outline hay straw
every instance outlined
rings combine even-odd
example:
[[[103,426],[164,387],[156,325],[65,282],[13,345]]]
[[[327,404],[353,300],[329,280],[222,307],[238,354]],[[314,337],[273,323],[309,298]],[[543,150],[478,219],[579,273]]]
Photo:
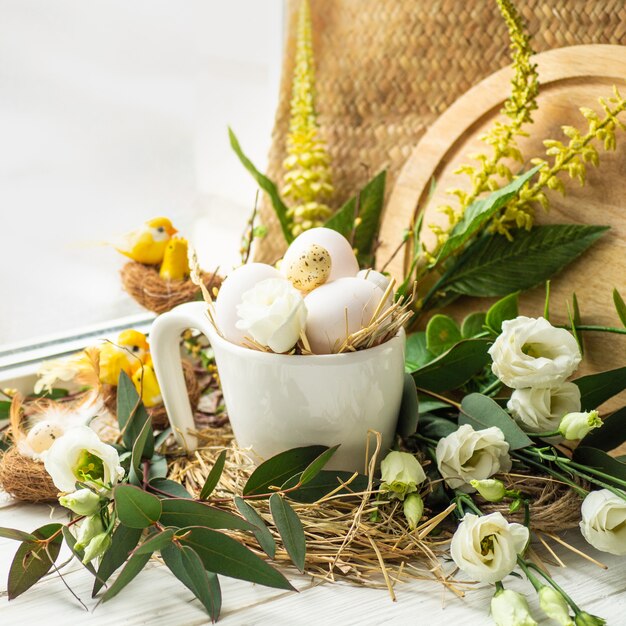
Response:
[[[368,489],[348,495],[337,493],[345,484],[349,486],[350,480],[338,485],[335,493],[329,494],[316,503],[306,504],[290,501],[303,525],[307,543],[305,571],[314,578],[323,581],[341,579],[356,585],[387,589],[393,598],[393,586],[396,582],[410,578],[438,581],[462,595],[454,580],[445,574],[438,559],[451,537],[447,532],[435,537],[430,533],[453,510],[452,506],[420,525],[413,531],[409,531],[401,506],[395,503],[373,500],[378,493],[373,484],[373,474],[377,459],[375,453],[369,463]],[[245,483],[255,467],[251,451],[238,448],[228,425],[218,429],[210,429],[197,432],[199,446],[192,457],[179,456],[171,458],[168,477],[183,484],[193,495],[198,495],[215,460],[222,450],[227,450],[225,467],[212,499],[222,507],[239,515],[232,498],[242,493]],[[278,545],[275,560],[278,565],[292,565],[273,522],[267,500],[247,500],[267,524]],[[252,550],[262,554],[253,536],[235,531],[228,531]],[[371,515],[378,511],[378,521],[372,521]]]

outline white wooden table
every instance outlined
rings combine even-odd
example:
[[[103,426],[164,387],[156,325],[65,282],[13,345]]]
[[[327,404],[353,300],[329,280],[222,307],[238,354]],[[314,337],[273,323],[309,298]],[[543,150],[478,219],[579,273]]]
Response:
[[[273,626],[309,624],[339,624],[343,626],[373,624],[448,626],[485,625],[492,623],[488,614],[492,587],[484,586],[471,589],[462,600],[433,582],[412,581],[396,586],[397,601],[392,603],[386,590],[365,589],[343,584],[316,584],[308,577],[285,572],[301,593],[285,592],[222,577],[223,607],[220,623],[226,626],[268,624]],[[152,564],[112,601],[95,609],[97,601],[90,598],[93,577],[76,562],[67,567],[66,580],[91,611],[86,613],[55,574],[49,575],[17,599],[7,602],[6,581],[11,561],[18,546],[17,542],[0,538],[0,625],[5,626],[28,624],[85,624],[101,626],[136,626],[146,624],[153,626],[189,626],[209,623],[207,616],[189,591],[162,566]],[[611,626],[626,625],[626,560],[597,552],[585,544],[575,530],[566,537],[572,543],[608,566],[607,572],[564,549],[556,550],[568,567],[552,570],[558,581],[582,607],[592,613],[603,616]],[[32,530],[52,520],[63,520],[63,509],[42,505],[30,505],[0,500],[0,525]],[[507,586],[529,594],[531,609],[541,624],[555,624],[548,620],[541,620],[536,598],[530,596],[530,585],[509,576]],[[58,562],[64,562],[65,550]]]

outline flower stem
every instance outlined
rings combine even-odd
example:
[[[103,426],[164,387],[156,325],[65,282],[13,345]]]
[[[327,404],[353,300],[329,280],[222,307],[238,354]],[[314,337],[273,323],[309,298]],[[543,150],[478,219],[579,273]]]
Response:
[[[418,392],[431,397],[437,399],[450,405],[460,410],[461,406],[458,402],[439,394],[416,386]]]
[[[563,474],[542,463],[533,460],[528,458],[521,451],[511,452],[511,456],[521,461],[525,464],[544,471],[565,484],[569,486],[579,495],[584,498],[589,492]],[[527,449],[523,452],[530,452]]]
[[[581,610],[578,606],[566,592],[545,572],[534,563],[521,559],[524,563],[526,569],[521,565],[519,556],[518,558],[518,562],[522,568],[526,573],[530,569],[532,569],[541,575],[557,592],[561,594],[566,601],[570,606],[576,615],[580,614]]]
[[[588,331],[603,332],[619,334],[626,334],[626,328],[619,328],[596,325],[576,325],[574,329],[581,331]],[[563,328],[567,330],[572,331],[572,326],[568,325],[560,325],[559,328]]]

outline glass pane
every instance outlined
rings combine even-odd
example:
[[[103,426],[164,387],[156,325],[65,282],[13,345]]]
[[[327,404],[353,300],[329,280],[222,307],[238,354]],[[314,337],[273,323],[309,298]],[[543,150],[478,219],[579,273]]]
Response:
[[[278,0],[231,0],[227,3],[181,0],[0,0],[0,202],[3,228],[0,249],[0,346],[35,341],[52,334],[80,332],[80,328],[143,312],[122,290],[117,272],[125,260],[106,243],[154,216],[165,215],[197,246],[203,267],[209,270],[237,262],[240,233],[254,202],[255,186],[230,151],[226,127],[232,124],[249,155],[263,167],[269,144],[278,88],[282,42],[283,3]]]

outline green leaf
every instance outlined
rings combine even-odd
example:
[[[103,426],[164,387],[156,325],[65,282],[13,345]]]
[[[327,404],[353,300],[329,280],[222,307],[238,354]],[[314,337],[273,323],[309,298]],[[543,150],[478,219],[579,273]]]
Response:
[[[594,448],[605,451],[609,451],[616,448],[626,441],[626,407],[623,407],[605,418],[602,426],[589,432],[581,441],[579,446]]]
[[[493,399],[478,393],[473,393],[464,397],[461,404],[461,412],[459,418],[459,425],[470,424],[476,431],[494,426],[499,427],[512,451],[532,445],[532,441],[528,437],[508,414]]]
[[[175,531],[171,528],[168,528],[160,532],[155,533],[150,536],[134,550],[133,555],[144,554],[150,554],[163,549],[172,543]]]
[[[577,385],[581,393],[581,406],[583,411],[596,410],[606,401],[626,389],[626,367],[619,368],[585,376],[572,381],[573,383]]]
[[[438,440],[449,435],[457,430],[458,426],[457,424],[443,417],[434,415],[429,413],[420,414],[419,433],[421,435],[438,441]]]
[[[144,406],[140,401],[139,397],[132,381],[122,369],[118,380],[117,395],[117,415],[123,442],[128,450],[132,450],[135,442],[144,428],[146,423],[151,423],[151,420]]]
[[[626,481],[626,464],[614,458],[605,452],[594,448],[579,445],[575,450],[573,456],[574,461],[602,472],[615,479],[622,481]],[[614,482],[615,486],[624,488],[618,482]],[[609,477],[604,481],[609,482]]]
[[[262,549],[270,558],[274,558],[276,549],[274,538],[261,517],[252,506],[237,495],[234,499],[235,504],[241,515],[248,521],[256,527],[253,533]]]
[[[484,368],[489,361],[488,349],[490,341],[486,339],[467,339],[458,343],[436,359],[412,372],[417,388],[435,392],[439,392],[457,388],[463,385]]]
[[[531,231],[519,230],[515,232],[511,241],[498,234],[488,234],[481,237],[468,247],[438,284],[436,290],[440,292],[451,291],[458,294],[483,297],[503,296],[515,291],[523,291],[539,285],[555,275],[585,251],[609,229],[605,226],[567,225],[541,225],[533,227]]]
[[[112,541],[111,545],[101,560],[92,592],[92,597],[95,597],[104,584],[108,581],[110,577],[129,557],[132,551],[138,543],[142,533],[141,529],[130,528],[119,523],[112,536]]]
[[[200,500],[206,500],[211,495],[218,483],[222,474],[224,467],[226,455],[226,450],[223,450],[219,455],[208,475],[200,494]]]
[[[326,465],[338,449],[340,444],[339,444],[327,449],[308,465],[301,474],[299,480],[303,485],[308,483],[315,478]]]
[[[188,545],[197,553],[206,569],[215,573],[264,585],[270,587],[290,590],[294,589],[287,579],[278,571],[237,541],[222,533],[207,528],[197,527],[191,527],[186,537],[180,540],[183,545]]]
[[[306,553],[306,542],[302,523],[293,509],[280,494],[273,494],[269,500],[270,509],[277,529],[283,541],[285,548],[291,559],[300,572],[304,572],[305,559]]]
[[[304,471],[310,463],[326,450],[328,446],[315,445],[311,446],[295,448],[278,454],[259,465],[249,478],[243,490],[243,495],[259,495],[269,493],[271,486],[280,487],[289,478]]]
[[[10,413],[11,401],[0,401],[0,420],[4,420],[9,418]]]
[[[148,419],[144,424],[135,441],[132,448],[131,465],[133,471],[130,478],[132,483],[136,485],[141,485],[143,480],[141,468],[143,459],[151,459],[154,453],[154,434],[151,419]]]
[[[75,546],[76,546],[77,540],[72,534],[68,526],[63,526],[62,529],[63,538],[64,538],[67,545],[70,550],[78,560],[92,575],[96,576],[96,570],[91,562],[87,563],[86,564],[82,562],[84,557],[84,550],[77,550]]]
[[[482,229],[485,224],[489,220],[516,195],[521,188],[542,166],[538,165],[527,172],[519,176],[507,185],[492,193],[488,196],[474,201],[465,211],[462,218],[455,226],[438,254],[435,264],[448,257],[462,246],[475,234]]]
[[[441,314],[436,314],[429,320],[426,330],[426,346],[428,351],[437,357],[448,350],[462,339],[461,332],[457,324],[451,317]]]
[[[51,569],[59,554],[63,539],[61,532],[51,541],[47,545],[36,541],[25,541],[21,543],[15,555],[9,570],[7,590],[9,600],[15,599],[35,584]],[[41,540],[49,539],[62,528],[61,524],[55,523],[43,526],[32,533],[36,539]]]
[[[417,428],[419,415],[419,409],[418,396],[415,381],[410,374],[405,374],[402,398],[401,403],[396,431],[402,438],[406,438],[415,433]]]
[[[353,478],[354,473],[345,471],[331,470],[322,470],[315,478],[305,485],[297,489],[286,494],[286,497],[300,503],[314,503],[334,491],[342,484]],[[353,493],[358,493],[367,489],[368,483],[368,478],[360,473],[347,486],[337,491],[337,495],[347,496]],[[286,490],[297,484],[300,475],[296,475],[287,481],[283,486]]]
[[[53,400],[56,400],[67,397],[69,394],[69,390],[64,388],[51,388],[53,389],[43,391],[39,393],[30,395],[29,398],[45,398]]]
[[[492,305],[487,312],[485,320],[485,324],[494,334],[499,335],[502,330],[502,322],[516,318],[519,314],[519,308],[518,304],[519,298],[519,292],[515,292],[504,297]]]
[[[106,602],[120,593],[142,570],[151,558],[151,553],[143,553],[134,555],[127,561],[120,573],[113,583],[102,596],[102,602]]]
[[[360,267],[369,267],[373,265],[374,251],[374,245],[379,231],[380,219],[384,203],[386,172],[382,171],[369,181],[361,191],[359,195],[358,217],[362,220],[354,231],[354,246],[357,250],[357,255]],[[350,240],[353,231],[357,205],[357,197],[352,197],[326,222],[325,227],[335,230]]]
[[[275,183],[258,171],[242,150],[238,140],[231,128],[228,129],[231,147],[243,165],[253,177],[261,189],[267,193],[270,199],[279,222],[285,239],[288,245],[292,242],[294,238],[291,229],[290,221],[287,213],[288,209],[281,198]]]
[[[474,312],[467,316],[463,321],[461,328],[461,333],[464,338],[472,338],[484,332],[485,331],[484,327],[486,322],[486,314],[483,312]]]
[[[16,529],[8,528],[4,527],[0,527],[0,537],[2,537],[18,541],[32,541],[36,539],[35,535]]]
[[[161,555],[166,565],[178,580],[186,586],[202,604],[213,622],[218,619],[221,609],[221,592],[218,578],[214,573],[206,571],[201,559],[193,549],[187,546],[169,545],[161,551]]]
[[[155,490],[157,496],[160,497],[183,498],[191,498],[191,496],[182,484],[179,483],[166,478],[159,477],[150,480],[148,487]]]
[[[426,346],[426,335],[425,331],[419,331],[411,334],[406,338],[405,359],[405,369],[408,374],[432,361],[434,357],[428,350]]]
[[[424,394],[418,394],[420,414],[424,413],[437,411],[442,409],[446,409],[450,410],[451,405],[447,402],[436,400]]]
[[[162,510],[160,521],[163,525],[180,528],[188,526],[200,526],[218,529],[237,529],[254,531],[255,527],[244,519],[230,513],[197,501],[186,499],[162,499]]]
[[[154,495],[148,493],[137,487],[130,485],[117,485],[113,492],[117,512],[120,522],[126,526],[139,529],[148,528],[160,519],[162,508],[161,501]]]
[[[622,324],[626,327],[626,304],[616,288],[614,288],[613,293],[613,299],[617,313]]]

